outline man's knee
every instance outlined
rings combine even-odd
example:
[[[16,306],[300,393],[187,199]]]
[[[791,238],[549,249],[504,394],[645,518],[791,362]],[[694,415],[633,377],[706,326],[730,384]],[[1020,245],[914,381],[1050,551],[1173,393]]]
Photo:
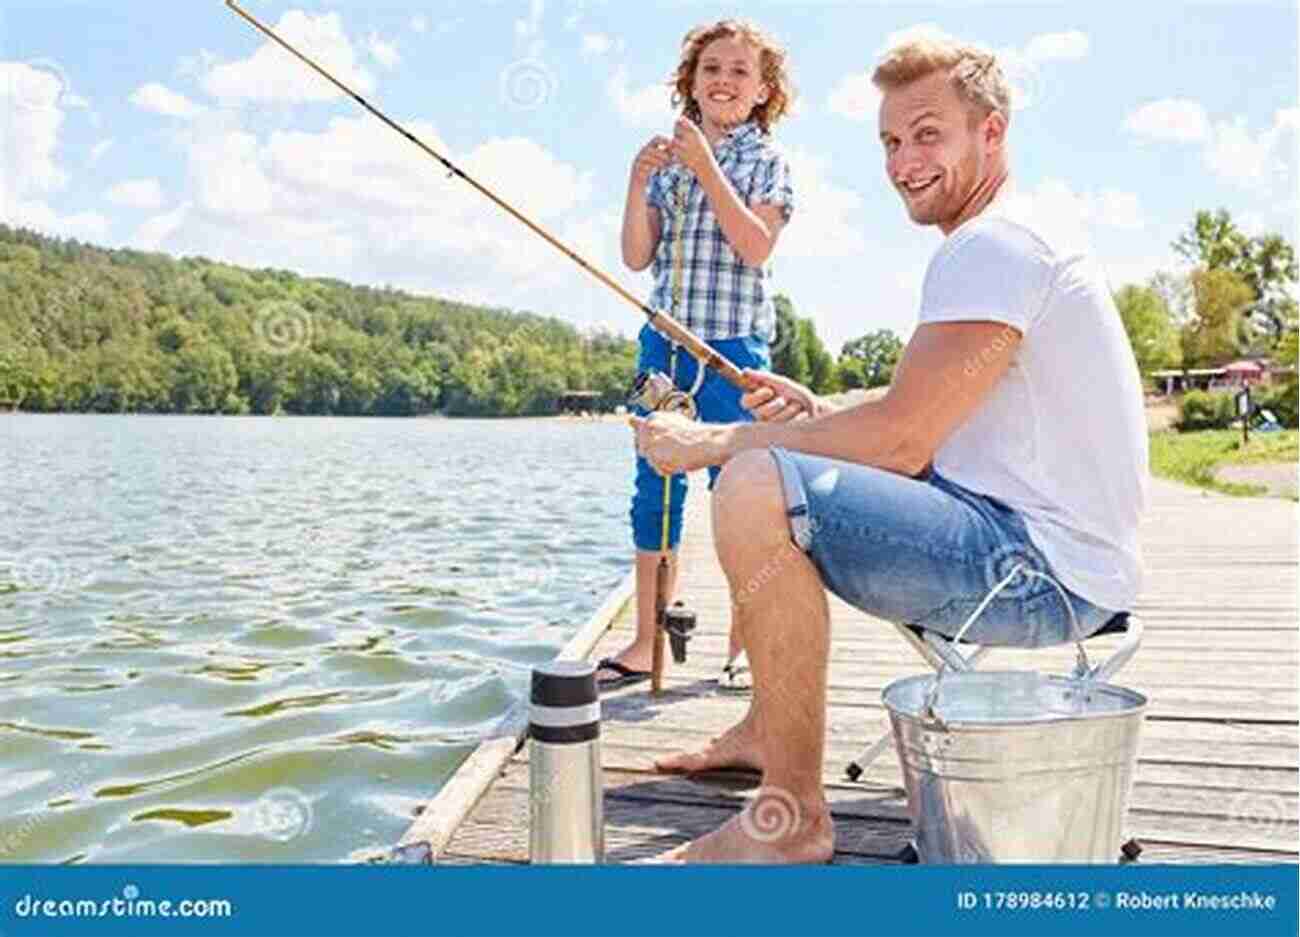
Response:
[[[753,449],[739,453],[725,464],[714,487],[715,509],[715,523],[721,533],[725,527],[733,527],[753,533],[756,527],[766,524],[785,524],[784,497],[779,469],[767,449]]]

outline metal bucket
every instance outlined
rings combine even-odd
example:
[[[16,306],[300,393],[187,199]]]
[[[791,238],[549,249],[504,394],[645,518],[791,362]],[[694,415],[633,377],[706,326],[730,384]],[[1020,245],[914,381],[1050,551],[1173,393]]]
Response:
[[[1111,863],[1117,860],[1147,699],[1137,692],[1093,680],[1051,676],[1021,671],[942,672],[896,680],[883,693],[903,771],[919,857],[926,863]]]

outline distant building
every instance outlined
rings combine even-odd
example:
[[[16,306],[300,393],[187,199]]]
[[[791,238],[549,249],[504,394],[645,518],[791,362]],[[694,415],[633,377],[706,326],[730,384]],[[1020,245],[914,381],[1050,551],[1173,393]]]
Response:
[[[1270,384],[1275,374],[1289,373],[1291,369],[1277,367],[1266,361],[1247,359],[1242,359],[1218,368],[1184,369],[1170,369],[1151,372],[1150,377],[1155,384],[1157,391],[1166,395],[1193,390],[1230,390],[1258,384]]]
[[[600,397],[599,392],[582,390],[584,391],[566,391],[557,400],[557,410],[561,413],[571,413],[594,412],[597,408]]]

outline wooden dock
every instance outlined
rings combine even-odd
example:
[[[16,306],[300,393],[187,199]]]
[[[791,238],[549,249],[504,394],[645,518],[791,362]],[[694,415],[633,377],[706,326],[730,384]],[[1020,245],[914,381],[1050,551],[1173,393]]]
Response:
[[[1299,734],[1297,724],[1297,510],[1289,501],[1224,497],[1154,479],[1151,505],[1142,532],[1149,576],[1136,610],[1147,626],[1143,648],[1115,681],[1150,697],[1127,830],[1145,847],[1140,862],[1297,862]],[[620,863],[653,855],[720,825],[755,792],[757,776],[725,772],[686,778],[657,775],[651,765],[658,752],[699,745],[741,717],[749,699],[719,691],[713,682],[724,661],[730,597],[713,552],[703,479],[692,479],[679,594],[698,612],[700,624],[686,664],[671,669],[662,697],[651,699],[647,683],[618,691],[603,698],[602,750],[605,769],[606,861]],[[832,644],[825,781],[837,829],[836,863],[894,863],[910,838],[901,774],[892,745],[857,784],[844,779],[844,764],[889,727],[880,691],[895,678],[926,671],[926,666],[891,627],[832,598]],[[524,863],[528,861],[528,748],[513,737],[483,742],[448,785],[430,802],[400,843],[412,855],[443,863]],[[626,580],[564,651],[563,657],[604,656],[624,646],[635,624]],[[1068,673],[1073,660],[1073,647],[1032,652],[995,649],[980,666]],[[1107,654],[1118,639],[1096,639],[1088,647]]]

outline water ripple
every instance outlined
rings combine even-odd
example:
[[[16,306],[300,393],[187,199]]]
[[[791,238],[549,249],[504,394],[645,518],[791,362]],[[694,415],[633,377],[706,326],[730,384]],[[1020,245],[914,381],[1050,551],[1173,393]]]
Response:
[[[7,479],[0,542],[0,741],[5,767],[0,793],[0,861],[89,862],[337,861],[387,847],[478,740],[518,727],[530,667],[553,656],[623,574],[631,559],[626,526],[632,459],[625,426],[571,422],[39,416],[0,416],[0,477]]]

